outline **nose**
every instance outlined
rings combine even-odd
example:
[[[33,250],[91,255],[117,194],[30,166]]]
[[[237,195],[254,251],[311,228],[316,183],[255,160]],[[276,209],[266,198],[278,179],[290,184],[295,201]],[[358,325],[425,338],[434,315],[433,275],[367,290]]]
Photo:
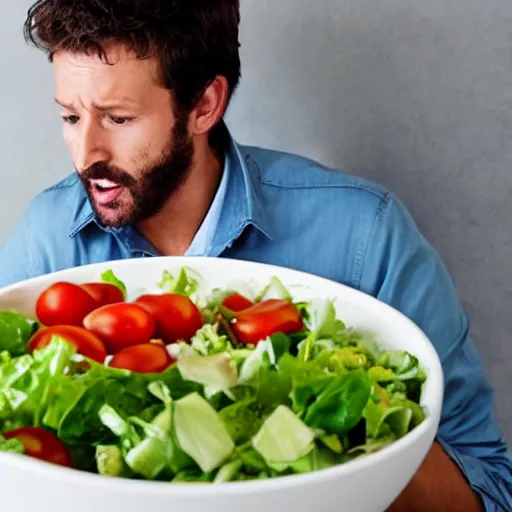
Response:
[[[81,173],[96,163],[108,161],[109,157],[109,153],[107,149],[107,141],[104,133],[100,126],[96,126],[93,122],[90,121],[82,123],[76,139],[75,154],[74,162],[76,169]]]

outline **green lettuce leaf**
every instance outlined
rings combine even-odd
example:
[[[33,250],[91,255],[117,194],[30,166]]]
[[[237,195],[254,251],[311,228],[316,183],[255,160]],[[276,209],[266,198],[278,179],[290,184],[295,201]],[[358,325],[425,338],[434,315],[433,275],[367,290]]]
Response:
[[[371,396],[367,403],[363,414],[366,421],[367,438],[377,439],[388,436],[392,433],[396,438],[400,438],[407,434],[414,427],[422,422],[425,417],[423,410],[418,404],[405,398],[400,394],[396,396],[391,395],[384,389],[375,383],[373,383]]]
[[[66,372],[72,364],[72,358],[77,350],[64,340],[55,336],[50,343],[42,350],[37,350],[31,355],[26,355],[6,361],[0,365],[0,418],[8,416],[12,421],[21,417],[28,418],[33,427],[41,425],[46,410],[54,397],[62,388],[61,384]]]
[[[260,302],[265,300],[272,299],[287,300],[292,301],[292,297],[290,293],[281,281],[276,277],[274,276],[270,278],[269,283],[256,298],[256,302]]]
[[[96,457],[97,470],[100,475],[114,477],[123,476],[127,474],[127,468],[124,461],[121,449],[115,445],[109,445],[105,446],[99,444],[96,448],[95,459]]]
[[[10,439],[8,440],[0,434],[0,452],[5,452],[22,454],[26,452],[23,444],[17,439]]]
[[[12,311],[0,311],[0,352],[5,351],[9,352],[12,357],[24,355],[27,351],[27,347],[29,339],[38,327],[38,323],[22,315]]]
[[[231,481],[236,480],[239,473],[243,466],[243,462],[239,459],[237,459],[227,463],[220,468],[217,473],[215,477],[213,482],[217,484]]]
[[[192,461],[178,446],[172,432],[173,420],[173,403],[168,387],[162,382],[156,381],[149,384],[148,389],[151,394],[164,403],[164,408],[157,413],[151,420],[147,421],[140,416],[125,417],[109,405],[103,405],[99,412],[100,421],[117,437],[123,462],[122,466],[127,467],[135,474],[140,475],[149,480],[154,480],[163,472],[170,470],[176,473],[191,465]],[[111,449],[103,454],[103,459],[98,459],[98,451],[96,456],[99,471],[100,463],[109,470],[112,466],[117,469],[121,465],[118,451]]]
[[[299,344],[299,356],[306,361],[315,356],[315,344],[321,340],[328,340],[332,341],[338,336],[339,332],[345,330],[345,324],[336,317],[336,312],[333,301],[329,299],[313,299],[305,308],[305,312],[306,326],[309,332],[308,336]]]
[[[362,370],[355,370],[333,378],[307,409],[304,420],[310,427],[319,428],[329,433],[343,435],[347,433],[359,423],[363,416],[363,412],[370,396],[371,385],[366,373]]]
[[[298,460],[288,465],[289,468],[295,473],[307,473],[326,469],[340,464],[342,460],[340,456],[327,449],[319,447],[316,447],[306,455]]]
[[[184,295],[189,297],[197,293],[199,288],[201,279],[200,275],[191,269],[182,267],[177,277],[174,276],[167,271],[164,271],[162,278],[158,285],[165,293],[174,293]]]
[[[127,289],[125,283],[119,279],[117,277],[112,270],[108,270],[101,274],[101,279],[106,283],[112,284],[120,289],[125,300],[127,297]]]
[[[315,432],[303,423],[289,408],[281,405],[268,417],[252,441],[252,445],[257,452],[262,456],[269,465],[274,465],[279,468],[278,471],[286,469],[290,463],[295,462],[309,453],[314,447]]]
[[[198,383],[204,386],[206,396],[210,397],[219,392],[223,392],[229,396],[232,396],[229,390],[238,384],[238,377],[236,365],[227,353],[221,353],[209,356],[190,356],[179,359],[176,365],[184,380]]]
[[[231,437],[237,445],[243,444],[249,442],[258,431],[268,415],[268,409],[259,403],[255,397],[251,397],[238,401],[220,410],[218,414],[226,427]]]
[[[175,402],[174,407],[174,425],[176,437],[182,450],[195,461],[202,471],[208,473],[224,464],[234,451],[235,445],[226,427],[213,407],[197,393],[193,393]]]
[[[406,351],[394,350],[388,350],[383,352],[377,364],[382,367],[393,370],[396,379],[401,380],[409,380],[414,379],[422,382],[426,380],[426,375],[417,358]]]
[[[227,336],[218,334],[218,324],[205,324],[202,328],[201,327],[191,339],[191,347],[198,353],[204,355],[210,355],[233,351],[233,347],[229,341]]]

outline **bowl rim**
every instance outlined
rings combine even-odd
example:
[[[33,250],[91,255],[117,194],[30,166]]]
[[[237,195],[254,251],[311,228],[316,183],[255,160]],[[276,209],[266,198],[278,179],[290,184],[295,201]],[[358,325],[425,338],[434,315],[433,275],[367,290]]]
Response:
[[[226,482],[219,485],[201,482],[175,482],[139,480],[120,478],[111,478],[77,469],[63,467],[20,454],[0,453],[0,464],[40,477],[56,480],[63,483],[121,491],[131,493],[135,492],[148,494],[186,496],[193,492],[194,496],[201,497],[250,494],[260,492],[281,491],[306,484],[311,485],[323,483],[364,471],[368,467],[391,459],[399,453],[406,452],[431,431],[437,431],[441,412],[444,389],[444,376],[439,356],[432,343],[418,325],[400,311],[371,295],[342,283],[311,273],[283,266],[240,259],[197,256],[158,256],[150,258],[130,258],[89,264],[64,269],[31,278],[0,288],[0,298],[14,291],[39,285],[49,281],[63,280],[81,271],[100,273],[108,268],[117,269],[135,264],[148,265],[156,258],[173,266],[184,266],[194,269],[194,262],[203,265],[234,265],[254,268],[258,267],[267,273],[286,274],[298,280],[302,277],[342,289],[349,299],[356,298],[359,303],[372,305],[404,324],[422,341],[431,360],[429,367],[429,394],[437,399],[432,410],[427,408],[425,420],[402,438],[386,446],[377,452],[363,455],[353,460],[328,468],[307,473],[289,475],[266,479],[235,482]],[[433,442],[435,434],[431,433]]]

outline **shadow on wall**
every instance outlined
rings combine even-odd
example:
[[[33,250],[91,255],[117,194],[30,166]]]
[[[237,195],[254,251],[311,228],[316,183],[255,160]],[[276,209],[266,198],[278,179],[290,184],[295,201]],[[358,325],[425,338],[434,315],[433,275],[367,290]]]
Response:
[[[242,50],[243,80],[227,118],[236,139],[244,143],[267,146],[306,155],[334,167],[380,182],[398,195],[407,204],[425,235],[441,253],[454,277],[463,302],[472,321],[473,334],[497,392],[499,415],[508,436],[512,440],[512,402],[509,396],[508,369],[512,363],[508,340],[512,327],[510,308],[512,296],[512,201],[512,45],[512,13],[508,0],[449,2],[442,0],[380,2],[376,0],[306,2],[297,0],[247,1],[242,2]]]

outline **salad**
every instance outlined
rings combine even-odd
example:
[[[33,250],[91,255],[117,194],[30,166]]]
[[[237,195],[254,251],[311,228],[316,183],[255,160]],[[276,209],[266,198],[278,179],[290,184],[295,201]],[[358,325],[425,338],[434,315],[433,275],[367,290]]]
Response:
[[[28,318],[15,311],[0,311],[0,451],[30,456],[67,467],[113,477],[163,481],[216,483],[270,478],[325,469],[382,449],[419,425],[426,418],[419,401],[426,376],[417,358],[405,351],[386,350],[367,335],[348,328],[336,314],[333,300],[323,298],[298,303],[278,278],[272,278],[264,289],[252,294],[229,287],[201,293],[201,279],[193,270],[184,268],[175,276],[165,271],[157,293],[141,295],[129,301],[126,286],[112,271],[105,272],[97,282],[80,284],[56,282],[38,297],[35,318]]]

